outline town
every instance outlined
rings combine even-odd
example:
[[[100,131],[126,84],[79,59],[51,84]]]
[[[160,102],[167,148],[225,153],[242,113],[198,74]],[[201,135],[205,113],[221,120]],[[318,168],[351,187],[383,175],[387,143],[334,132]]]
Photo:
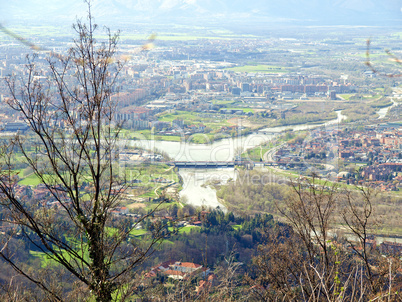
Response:
[[[1,212],[1,238],[14,249],[21,247],[16,262],[42,270],[57,268],[54,263],[61,263],[85,281],[93,268],[92,260],[98,256],[95,246],[101,242],[108,250],[101,262],[109,264],[107,279],[115,273],[128,297],[138,301],[210,299],[221,296],[270,301],[271,292],[280,297],[278,287],[300,299],[298,281],[323,269],[335,283],[330,291],[336,298],[354,291],[337,285],[354,275],[353,282],[366,281],[370,298],[391,288],[382,278],[400,281],[400,236],[402,228],[398,207],[402,188],[402,82],[394,62],[379,44],[391,47],[397,37],[378,28],[377,44],[366,43],[361,29],[344,30],[337,27],[332,34],[310,31],[305,36],[291,31],[277,35],[250,36],[210,30],[196,39],[172,31],[140,40],[123,31],[116,52],[98,51],[106,57],[88,59],[72,57],[76,46],[67,35],[49,36],[33,29],[29,41],[14,32],[0,37],[0,123],[1,159],[0,196],[5,205]],[[100,45],[114,45],[109,36],[99,35]],[[91,293],[104,283],[87,283]],[[93,36],[83,26],[80,39]],[[305,265],[293,278],[292,271],[300,263]],[[120,271],[133,279],[120,281]],[[93,76],[89,90],[85,81],[89,74]],[[383,222],[372,213],[375,206]],[[100,72],[96,64],[108,66]],[[327,286],[322,280],[314,286]],[[373,281],[383,282],[380,289]],[[1,250],[4,260],[11,261]]]

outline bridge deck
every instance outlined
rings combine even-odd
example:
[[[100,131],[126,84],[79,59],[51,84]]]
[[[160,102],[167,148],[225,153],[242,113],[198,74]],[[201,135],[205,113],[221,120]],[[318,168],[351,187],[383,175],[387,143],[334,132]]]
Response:
[[[167,163],[180,168],[204,168],[229,167],[249,165],[255,165],[256,163],[249,161],[172,161]],[[259,162],[262,164],[268,166],[287,165],[300,166],[304,166],[307,164],[304,162],[292,162],[294,161],[286,162],[282,162],[270,161],[268,162]]]
[[[236,165],[242,164],[240,162],[232,161],[176,161],[171,163],[178,167],[233,167]]]
[[[243,166],[247,166],[251,165],[254,166],[254,163],[249,161],[173,161],[168,163],[171,164],[177,167],[182,168],[213,168],[226,167]]]

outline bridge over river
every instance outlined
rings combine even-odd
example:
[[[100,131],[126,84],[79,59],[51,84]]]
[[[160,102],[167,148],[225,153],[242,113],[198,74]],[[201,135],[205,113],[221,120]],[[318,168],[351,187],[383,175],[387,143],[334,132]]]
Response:
[[[292,161],[288,162],[277,162],[273,161],[263,162],[243,161],[238,160],[234,161],[171,161],[166,163],[173,166],[180,168],[198,168],[202,169],[209,168],[229,168],[237,166],[244,166],[249,169],[254,167],[257,164],[262,164],[266,166],[291,165],[289,166],[304,166],[308,164],[304,162],[296,162]]]
[[[172,161],[167,163],[176,166],[174,167],[183,168],[228,168],[238,166],[254,166],[254,163],[250,161],[242,161],[237,160],[233,161]]]

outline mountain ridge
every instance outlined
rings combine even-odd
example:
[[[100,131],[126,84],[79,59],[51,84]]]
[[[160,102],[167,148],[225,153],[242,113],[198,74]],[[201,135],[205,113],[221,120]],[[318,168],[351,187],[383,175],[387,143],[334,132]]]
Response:
[[[97,19],[107,22],[137,22],[149,21],[158,23],[173,22],[178,24],[183,23],[220,22],[224,23],[239,22],[246,24],[256,22],[277,22],[313,25],[379,25],[398,22],[402,18],[401,5],[398,0],[348,0],[315,0],[305,1],[289,0],[285,2],[261,0],[246,2],[242,0],[143,0],[93,0],[92,5],[92,13]],[[75,17],[83,18],[86,14],[86,4],[81,0],[69,0],[65,1],[55,0],[49,3],[39,0],[15,0],[2,4],[0,15],[0,21],[5,20],[12,22],[21,20],[41,22],[74,22]]]

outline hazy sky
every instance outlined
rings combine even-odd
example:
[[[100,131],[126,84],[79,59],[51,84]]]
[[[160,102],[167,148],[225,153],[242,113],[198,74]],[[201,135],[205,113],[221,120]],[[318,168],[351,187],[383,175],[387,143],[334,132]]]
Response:
[[[96,17],[107,22],[133,22],[161,23],[166,22],[203,24],[214,23],[246,23],[261,22],[274,23],[280,22],[311,25],[396,25],[400,25],[402,14],[401,10],[402,0],[255,0],[251,1],[247,0],[92,0],[93,12]],[[39,23],[66,22],[70,24],[74,21],[76,16],[85,16],[85,5],[82,0],[0,0],[0,23],[27,23],[34,22]]]

